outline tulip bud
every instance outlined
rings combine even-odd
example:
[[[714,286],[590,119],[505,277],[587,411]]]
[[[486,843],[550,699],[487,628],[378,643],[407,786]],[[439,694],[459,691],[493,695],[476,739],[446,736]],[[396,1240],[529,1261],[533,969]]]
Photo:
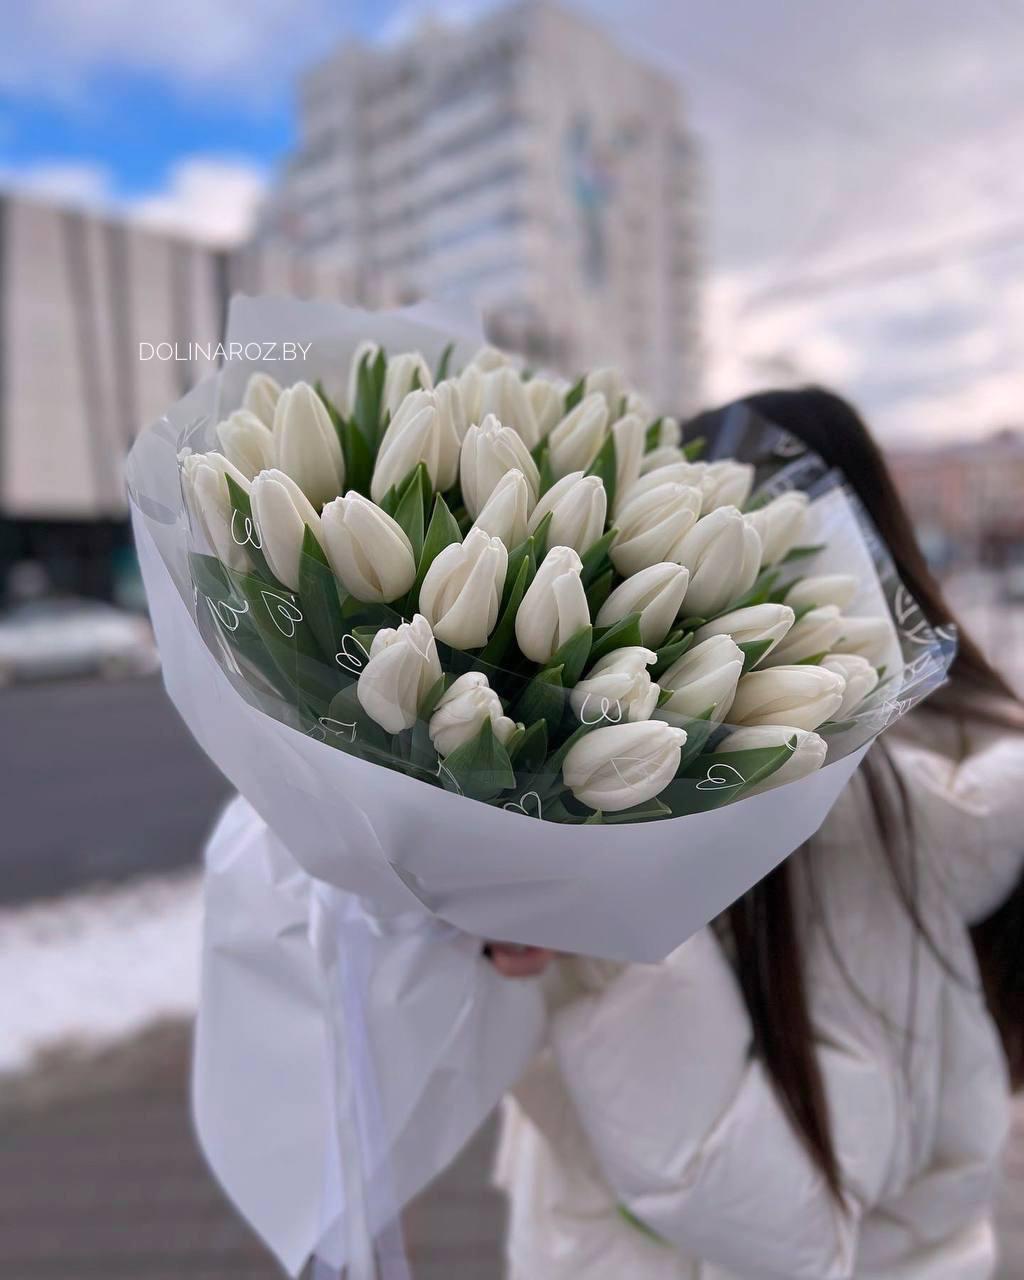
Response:
[[[226,480],[227,475],[245,492],[250,492],[249,480],[225,457],[216,453],[185,453],[180,457],[183,490],[193,523],[203,534],[210,548],[221,562],[237,572],[246,572],[251,566],[243,541],[243,531],[237,526]]]
[[[658,795],[673,780],[681,761],[681,751],[686,739],[685,731],[661,721],[649,720],[639,722],[599,727],[586,734],[569,749],[563,763],[563,779],[578,800],[592,808],[608,812],[615,812],[634,807]]]
[[[603,444],[608,422],[608,410],[603,395],[593,394],[587,396],[552,429],[549,436],[549,460],[553,475],[558,478],[577,470],[585,472],[596,458]]]
[[[590,622],[589,608],[581,579],[582,563],[579,556],[572,548],[554,545],[544,558],[519,607],[515,622],[515,631],[518,645],[524,656],[540,665],[546,663],[563,644]]]
[[[365,361],[367,368],[374,364],[381,350],[378,344],[370,340],[363,340],[357,346],[352,356],[349,364],[346,391],[346,400],[345,411],[349,416],[355,412],[358,396],[360,366]]]
[[[595,724],[601,721],[617,724],[626,721],[648,720],[656,709],[660,693],[659,686],[653,682],[647,668],[657,660],[657,654],[645,647],[627,646],[608,653],[593,666],[585,678],[577,683],[569,697],[575,715],[585,724]]]
[[[470,423],[479,423],[484,416],[481,411],[485,373],[471,362],[454,381],[458,387],[466,415]]]
[[[324,549],[332,570],[350,594],[363,602],[390,603],[407,593],[416,577],[416,564],[412,546],[406,534],[392,517],[360,494],[353,491],[344,497],[339,497],[324,507],[321,520]]]
[[[476,670],[460,675],[440,698],[429,722],[429,736],[439,755],[444,758],[457,748],[474,740],[487,720],[491,722],[495,738],[503,744],[507,743],[517,728],[516,723],[504,714],[500,698],[489,686],[486,675]]]
[[[833,574],[807,577],[794,583],[786,592],[785,601],[795,610],[830,605],[843,609],[854,599],[858,589],[858,579],[852,575],[842,574]]]
[[[684,485],[667,483],[630,498],[615,518],[620,533],[609,554],[619,573],[627,577],[654,564],[669,561],[682,563],[680,552],[687,536],[694,527],[700,514],[701,496],[698,490]]]
[[[484,374],[481,386],[478,407],[478,418],[493,413],[504,426],[515,429],[530,450],[539,442],[540,435],[534,412],[523,381],[515,369],[505,366]]]
[[[689,581],[689,572],[685,567],[669,562],[649,566],[628,578],[610,593],[598,613],[596,626],[608,627],[633,613],[640,613],[639,626],[643,644],[654,647],[660,645],[670,631],[682,605]]]
[[[673,663],[659,678],[661,688],[671,691],[671,698],[661,706],[658,715],[672,722],[676,716],[694,719],[702,717],[710,711],[710,721],[715,724],[721,723],[729,712],[743,668],[743,653],[728,635],[713,635],[697,644]]]
[[[446,379],[437,385],[432,392],[440,415],[451,423],[460,444],[464,438],[470,423],[459,385],[454,379]]]
[[[281,392],[275,412],[273,432],[277,468],[292,478],[317,510],[344,490],[345,466],[339,438],[327,410],[314,388],[307,383],[301,382]]]
[[[273,426],[276,408],[282,389],[279,383],[271,376],[265,373],[254,373],[249,379],[243,397],[242,408],[254,414],[268,429]]]
[[[524,541],[528,535],[528,524],[531,502],[530,488],[522,472],[517,469],[507,472],[501,477],[482,508],[474,523],[474,528],[481,529],[490,536],[500,538],[507,548],[512,549]]]
[[[607,507],[607,493],[599,476],[586,476],[581,472],[573,472],[559,480],[539,500],[529,521],[529,532],[533,533],[548,514],[552,517],[547,539],[548,545],[570,547],[582,554],[603,534]]]
[[[660,468],[688,461],[681,448],[673,445],[660,445],[645,454],[641,467],[641,475],[645,475]],[[706,469],[707,463],[694,463],[689,465],[700,467],[702,471]]]
[[[824,764],[827,753],[827,743],[820,735],[808,730],[787,725],[764,724],[735,730],[715,751],[727,758],[730,753],[742,751],[790,746],[792,754],[764,780],[743,792],[744,798],[796,781],[818,770]]]
[[[620,510],[628,502],[642,494],[650,492],[661,485],[668,483],[682,484],[700,490],[705,464],[679,460],[653,470],[644,472],[619,496],[617,487],[617,506]]]
[[[784,638],[762,662],[766,666],[789,665],[804,662],[828,653],[834,646],[842,629],[843,623],[839,610],[834,604],[810,610],[795,621]]]
[[[302,546],[307,525],[322,546],[323,539],[320,517],[301,489],[291,477],[279,470],[269,469],[258,474],[252,482],[250,498],[253,518],[258,528],[263,554],[271,571],[280,582],[293,591],[298,589]]]
[[[406,352],[388,359],[382,394],[382,413],[392,418],[396,415],[402,402],[409,393],[415,389],[431,390],[433,386],[433,376],[422,354],[418,352]]]
[[[730,713],[731,722],[740,725],[786,724],[805,729],[814,729],[833,716],[842,704],[845,682],[841,675],[814,665],[794,665],[752,671],[740,679]]]
[[[609,421],[613,421],[620,416],[626,396],[625,380],[620,370],[613,366],[606,366],[588,372],[584,378],[584,395],[599,394],[603,396],[608,410]]]
[[[651,403],[646,396],[636,390],[632,390],[627,393],[626,398],[625,412],[636,414],[642,418],[645,423],[650,423],[655,415]],[[674,419],[666,419],[665,420],[673,423]],[[676,439],[673,443],[679,443]]]
[[[842,720],[853,714],[863,701],[879,684],[879,674],[875,667],[865,658],[858,654],[834,653],[824,658],[820,665],[825,669],[841,675],[846,681],[843,702],[835,714],[833,719]]]
[[[397,629],[385,628],[378,632],[372,642],[369,660],[359,676],[356,690],[358,701],[368,716],[389,733],[396,734],[412,727],[416,722],[420,705],[442,675],[434,637],[425,618],[417,613],[411,623],[403,623]]]
[[[700,518],[681,542],[675,558],[690,569],[690,582],[686,600],[686,611],[689,616],[712,618],[751,589],[759,571],[761,550],[759,535],[745,521],[740,512],[734,507],[721,507]]]
[[[733,610],[716,618],[698,629],[695,634],[695,640],[699,643],[713,636],[728,635],[738,644],[744,644],[770,642],[762,658],[772,652],[793,626],[795,618],[794,610],[785,605],[765,603]]]
[[[496,623],[507,569],[508,551],[500,538],[490,536],[481,529],[471,529],[463,542],[450,544],[441,551],[428,569],[420,590],[419,606],[437,638],[457,649],[472,649],[484,646]]]
[[[529,489],[531,506],[536,502],[540,481],[538,470],[525,443],[513,429],[502,426],[494,415],[487,415],[481,424],[470,427],[463,442],[459,467],[463,500],[469,513],[475,518],[480,512],[500,480],[508,471],[518,470],[523,474]]]
[[[469,364],[486,374],[507,367],[514,368],[515,360],[511,355],[490,344],[485,344],[478,349]]]
[[[460,445],[457,430],[451,413],[452,403],[439,398],[434,390],[416,390],[407,396],[386,429],[379,448],[371,482],[371,498],[379,504],[390,490],[401,485],[421,462],[425,464],[433,489],[444,492],[454,484],[457,474]]]
[[[805,530],[809,500],[805,493],[797,491],[788,491],[747,515],[746,520],[757,530],[762,542],[762,565],[773,565],[782,560],[799,541]]]
[[[670,416],[663,416],[659,419],[656,437],[656,448],[673,447],[680,447],[682,439],[682,429],[678,420]]]
[[[645,445],[646,427],[644,420],[635,414],[626,414],[613,423],[611,430],[614,442],[616,464],[615,501],[616,510],[622,510],[631,487],[639,480]]]
[[[860,617],[843,617],[841,631],[834,646],[845,653],[854,653],[863,656],[876,668],[884,661],[894,639],[892,625],[887,618],[874,616]]]
[[[568,391],[568,384],[563,381],[540,376],[536,376],[528,381],[525,385],[540,437],[544,439],[565,414],[565,398]]]
[[[705,465],[702,478],[703,498],[703,513],[707,513],[726,506],[743,507],[750,495],[754,478],[754,468],[749,464],[738,463],[732,460],[723,460]]]
[[[239,409],[217,425],[216,434],[223,453],[249,481],[260,471],[273,466],[274,448],[274,438],[271,430],[251,410]]]

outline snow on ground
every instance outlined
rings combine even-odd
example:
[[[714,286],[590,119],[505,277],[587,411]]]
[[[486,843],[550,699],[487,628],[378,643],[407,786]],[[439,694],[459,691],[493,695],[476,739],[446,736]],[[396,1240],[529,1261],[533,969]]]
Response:
[[[131,1035],[159,1017],[192,1015],[197,1005],[201,915],[201,879],[197,872],[143,879],[66,898],[0,910],[0,1074],[27,1069],[38,1052],[71,1042],[97,1049]]]

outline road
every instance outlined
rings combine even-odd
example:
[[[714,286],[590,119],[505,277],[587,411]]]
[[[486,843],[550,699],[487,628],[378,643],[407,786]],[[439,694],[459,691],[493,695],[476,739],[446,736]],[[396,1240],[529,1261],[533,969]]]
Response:
[[[194,862],[216,813],[228,793],[228,785],[195,744],[167,698],[158,676],[112,681],[67,681],[14,687],[0,691],[0,740],[4,745],[0,793],[5,833],[0,845],[0,904],[66,893],[99,881],[120,880],[142,871],[159,872]]]

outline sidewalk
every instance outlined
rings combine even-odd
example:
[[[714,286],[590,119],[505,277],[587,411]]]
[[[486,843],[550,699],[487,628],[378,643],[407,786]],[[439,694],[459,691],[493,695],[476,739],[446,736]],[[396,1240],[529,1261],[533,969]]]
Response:
[[[0,1082],[0,1275],[6,1280],[279,1280],[281,1272],[229,1205],[205,1169],[191,1134],[186,1096],[189,1031],[181,1022],[157,1025],[128,1044],[86,1061],[55,1056],[31,1076]],[[405,1227],[416,1280],[501,1280],[500,1243],[504,1213],[500,1197],[487,1185],[491,1133],[484,1133],[470,1146],[458,1163],[409,1209]],[[1002,1229],[1007,1254],[999,1280],[1019,1280],[1024,1274],[1024,1102],[1020,1103],[1002,1208]]]

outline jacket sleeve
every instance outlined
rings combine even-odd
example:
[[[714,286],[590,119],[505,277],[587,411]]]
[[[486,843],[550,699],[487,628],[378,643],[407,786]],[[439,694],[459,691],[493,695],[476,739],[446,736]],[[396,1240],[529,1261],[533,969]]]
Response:
[[[918,742],[895,740],[891,754],[911,799],[917,836],[926,866],[967,923],[973,924],[983,919],[1006,900],[1024,870],[1024,734],[983,730],[966,734],[958,758],[952,758]]]
[[[576,1112],[605,1178],[624,1207],[671,1245],[742,1275],[767,1280],[837,1280],[853,1275],[860,1216],[881,1195],[896,1127],[897,1086],[890,1071],[840,1025],[817,1049],[833,1117],[833,1131],[846,1192],[842,1204],[833,1196],[791,1124],[762,1066],[751,1055],[751,1028],[736,980],[714,935],[705,928],[658,966],[631,966],[600,994],[583,997],[554,1015],[552,1043]]]

